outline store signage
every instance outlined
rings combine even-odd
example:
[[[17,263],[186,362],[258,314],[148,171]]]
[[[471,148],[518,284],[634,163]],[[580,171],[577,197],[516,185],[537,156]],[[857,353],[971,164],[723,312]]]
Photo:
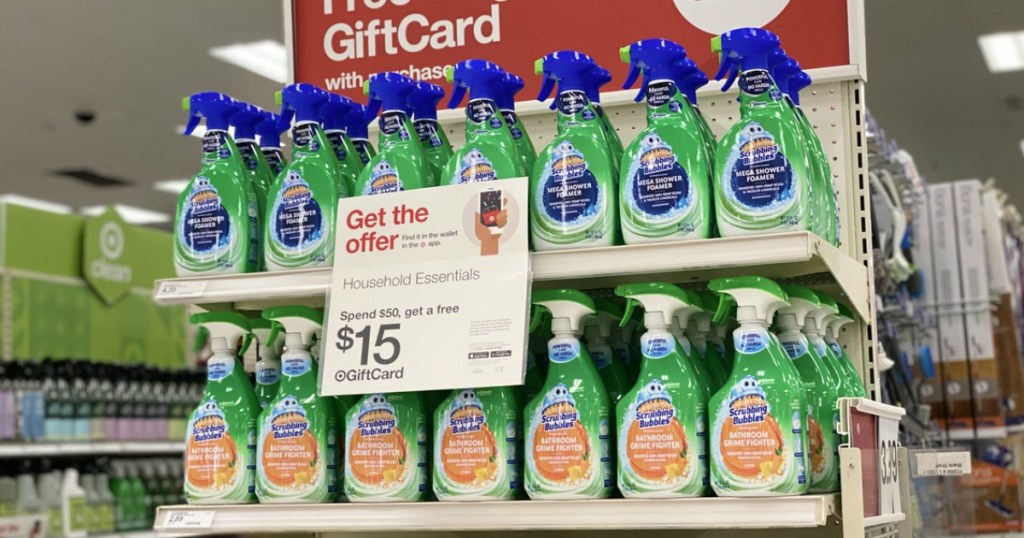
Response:
[[[0,518],[0,538],[44,538],[47,534],[47,518],[40,516],[19,516],[15,517]]]
[[[866,525],[871,525],[870,518],[878,522],[889,522],[902,519],[904,513],[901,504],[899,462],[899,421],[906,414],[904,409],[862,398],[840,398],[840,408],[845,416],[844,424],[850,446],[861,451],[863,502]],[[909,481],[909,476],[901,479]]]
[[[321,391],[323,395],[361,394],[514,385],[523,383],[529,282],[527,179],[522,178],[339,200],[335,259],[323,333]]]
[[[468,58],[485,58],[524,78],[527,85],[517,100],[533,100],[541,85],[533,70],[534,60],[550,52],[569,48],[583,51],[612,72],[616,80],[605,89],[617,89],[627,71],[619,58],[619,47],[654,36],[677,40],[710,77],[718,68],[718,59],[709,46],[711,37],[737,27],[765,27],[779,35],[788,53],[808,69],[860,63],[862,0],[654,0],[633,3],[604,0],[445,0],[292,0],[291,36],[295,81],[315,84],[363,101],[363,83],[371,73],[391,70],[444,85],[444,67]]]
[[[108,207],[105,212],[96,217],[87,219],[84,226],[83,245],[82,272],[86,281],[99,297],[108,305],[115,304],[127,295],[130,290],[132,281],[132,265],[129,252],[132,229],[121,217],[114,207]]]

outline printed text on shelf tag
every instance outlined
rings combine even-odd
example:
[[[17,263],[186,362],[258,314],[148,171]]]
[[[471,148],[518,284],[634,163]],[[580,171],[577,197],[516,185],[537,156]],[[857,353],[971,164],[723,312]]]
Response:
[[[160,299],[181,298],[189,298],[201,296],[206,291],[207,281],[164,281],[160,283],[156,296]]]
[[[165,519],[164,524],[164,528],[208,528],[212,526],[213,520],[215,515],[215,511],[169,511]]]

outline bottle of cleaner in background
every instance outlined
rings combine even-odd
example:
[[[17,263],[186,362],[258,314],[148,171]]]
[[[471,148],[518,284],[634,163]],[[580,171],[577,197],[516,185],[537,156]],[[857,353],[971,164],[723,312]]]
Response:
[[[430,417],[422,393],[407,392],[386,394],[378,393],[365,395],[350,407],[346,416],[344,464],[344,490],[350,502],[401,502],[426,500],[429,490]]]
[[[809,486],[806,451],[807,396],[797,370],[768,328],[779,309],[788,305],[788,297],[778,284],[765,278],[752,276],[711,280],[709,289],[723,295],[716,313],[716,318],[726,315],[733,301],[737,306],[738,327],[733,333],[736,351],[735,365],[725,386],[711,397],[709,408],[712,414],[710,439],[712,486],[718,496],[777,496],[803,494]]]
[[[453,151],[443,127],[437,122],[437,106],[445,94],[444,89],[437,85],[422,81],[418,81],[408,98],[408,103],[412,111],[413,125],[422,147],[430,173],[430,179],[429,186],[438,186],[441,182],[442,170],[452,156]]]
[[[251,104],[236,101],[235,111],[229,118],[229,125],[234,128],[234,139],[239,151],[240,156],[256,196],[257,209],[259,220],[259,230],[265,230],[266,206],[267,194],[276,175],[271,170],[256,140],[256,126],[265,119],[265,111]],[[263,236],[261,232],[257,257],[260,271],[266,270],[263,249]]]
[[[256,125],[256,131],[259,141],[260,149],[262,153],[270,171],[272,183],[284,168],[287,163],[281,148],[280,135],[288,130],[287,124],[283,126],[279,115],[268,111],[263,111],[263,119]]]
[[[332,266],[334,257],[336,212],[338,199],[349,195],[341,178],[337,158],[330,142],[319,123],[321,109],[329,97],[327,92],[310,84],[300,83],[287,86],[279,93],[281,105],[281,127],[289,125],[294,117],[292,160],[275,179],[269,192],[264,247],[267,268],[271,271],[296,268]]]
[[[639,372],[639,364],[633,364],[640,362],[640,357],[634,357],[632,347],[629,341],[631,337],[633,328],[630,328],[631,324],[635,328],[635,323],[631,318],[627,318],[623,325],[620,325],[621,321],[612,325],[610,335],[608,338],[608,345],[611,347],[614,358],[622,367],[631,385],[636,382],[637,376]]]
[[[369,140],[368,128],[368,124],[373,122],[375,118],[369,115],[366,105],[353,101],[353,106],[349,114],[345,117],[346,131],[355,148],[364,168],[369,162],[369,161],[376,153],[372,145]]]
[[[193,413],[188,424],[185,453],[185,493],[189,504],[232,504],[251,503],[256,501],[254,486],[256,457],[256,419],[260,409],[258,400],[238,357],[248,346],[251,340],[248,319],[234,312],[205,312],[191,315],[190,322],[208,330],[213,354],[207,362],[207,382],[201,401]],[[239,339],[244,339],[240,352],[238,345]]]
[[[280,382],[281,372],[280,353],[284,338],[278,338],[280,331],[279,324],[271,320],[257,318],[249,320],[250,328],[257,346],[257,361],[255,367],[255,376],[254,391],[260,404],[261,409],[265,409],[276,396]]]
[[[497,104],[504,86],[507,74],[497,65],[484,60],[471,59],[460,62],[445,70],[446,77],[453,85],[448,107],[455,108],[461,103],[468,90],[469,99],[465,109],[465,143],[451,158],[441,172],[441,183],[445,185],[468,183],[522,177],[522,164],[518,152],[518,145]]]
[[[88,516],[89,510],[87,504],[86,493],[79,483],[79,471],[74,467],[68,467],[63,473],[60,490],[62,537],[67,538],[84,538],[88,532]]]
[[[848,393],[840,396],[855,397],[866,397],[866,391],[862,379],[849,356],[838,341],[838,336],[842,327],[853,322],[854,320],[852,311],[844,304],[839,304],[832,298],[821,292],[817,292],[823,304],[835,305],[835,312],[825,319],[823,338],[828,346],[828,350],[832,357],[838,373],[848,387]]]
[[[711,164],[701,125],[686,96],[674,80],[678,63],[686,59],[686,52],[680,45],[664,39],[647,39],[622,47],[619,52],[622,60],[630,65],[630,74],[624,88],[630,87],[639,75],[644,75],[639,97],[647,95],[647,125],[626,148],[619,178],[619,209],[623,236],[627,244],[707,238],[711,230]]]
[[[561,249],[609,246],[615,244],[618,231],[618,217],[615,169],[608,142],[606,130],[586,92],[590,73],[596,66],[592,58],[577,51],[566,50],[552,53],[537,60],[534,71],[544,78],[538,100],[544,101],[555,89],[559,132],[538,156],[530,181],[531,208],[530,213],[531,235],[534,248],[539,251]]]
[[[714,174],[715,208],[719,233],[724,237],[802,230],[815,231],[814,214],[813,174],[810,169],[806,144],[798,121],[772,78],[767,58],[779,45],[778,37],[764,29],[742,28],[721,35],[713,40],[713,46],[721,49],[721,65],[715,79],[730,75],[722,90],[726,90],[738,76],[740,89],[740,118],[721,139],[716,152]]]
[[[638,303],[644,310],[644,325],[646,330],[641,338],[642,360],[638,380],[617,405],[616,419],[618,472],[617,477],[619,491],[627,498],[660,498],[702,496],[709,492],[707,417],[708,394],[674,336],[668,331],[675,311],[688,306],[688,294],[676,286],[665,283],[642,283],[617,286],[614,293],[627,299],[626,311],[620,322],[627,322]]]
[[[579,340],[585,318],[597,313],[592,299],[577,290],[559,289],[532,292],[532,301],[536,308],[545,309],[551,313],[553,337],[548,343],[549,364],[547,377],[541,392],[527,404],[523,415],[526,421],[525,466],[525,488],[529,498],[553,500],[607,498],[614,489],[614,466],[611,441],[613,430],[610,398],[589,353]]]
[[[705,391],[709,396],[714,393],[711,375],[700,356],[685,332],[691,318],[704,310],[703,302],[698,294],[684,289],[683,294],[678,298],[685,304],[672,312],[672,322],[668,331],[675,337],[679,344],[684,358],[689,362],[692,369],[697,373],[698,379]]]
[[[189,135],[205,118],[207,129],[203,137],[203,153],[201,170],[191,179],[187,188],[180,194],[176,211],[174,260],[177,274],[181,276],[210,273],[244,273],[257,271],[260,238],[258,198],[239,151],[228,131],[230,116],[236,112],[236,102],[229,96],[213,92],[202,92],[185,99],[183,106],[190,113],[184,134]]]
[[[261,503],[317,503],[333,501],[336,495],[339,429],[334,399],[318,394],[319,369],[310,352],[310,346],[322,329],[323,313],[304,306],[271,307],[263,311],[264,318],[280,324],[285,340],[285,350],[280,359],[282,376],[276,395],[265,408],[258,419],[256,493]]]
[[[524,404],[532,400],[540,391],[544,382],[544,368],[547,363],[547,342],[550,338],[550,316],[547,311],[534,309],[531,314],[528,338],[527,360],[524,385],[520,400]]]
[[[694,360],[699,360],[708,374],[710,394],[717,392],[725,383],[728,376],[717,350],[714,346],[709,344],[709,337],[711,330],[711,321],[714,313],[709,310],[715,306],[715,296],[706,296],[701,293],[695,293],[700,297],[704,310],[694,313],[690,318],[685,332],[688,338],[693,345],[693,352]]]
[[[335,154],[338,164],[338,180],[344,184],[339,186],[339,191],[352,195],[355,191],[355,184],[359,174],[363,168],[363,164],[354,145],[346,132],[346,119],[356,104],[348,98],[337,94],[329,93],[327,101],[322,106],[320,110],[320,122]]]
[[[708,84],[709,79],[691,58],[687,58],[676,64],[674,80],[686,97],[695,114],[709,154],[709,161],[713,167],[715,153],[717,148],[717,140],[707,119],[703,114],[696,96],[696,91]]]
[[[620,399],[632,385],[629,374],[623,365],[616,358],[613,350],[609,343],[613,326],[617,325],[623,316],[623,310],[621,306],[607,299],[595,299],[596,315],[587,318],[584,322],[584,330],[583,334],[586,346],[608,392],[610,400],[612,406],[616,405]]]
[[[596,64],[594,69],[588,74],[586,82],[586,93],[604,128],[613,165],[613,179],[618,182],[620,165],[624,151],[623,143],[616,129],[600,103],[600,88],[612,81],[612,75],[608,70]],[[552,109],[557,108],[557,102],[555,102]]]
[[[60,495],[62,474],[60,470],[53,469],[50,460],[44,459],[39,462],[39,472],[37,476],[37,484],[40,503],[47,516],[47,537],[62,538],[64,529],[62,514],[62,504]]]
[[[18,512],[17,504],[18,494],[16,471],[13,465],[9,465],[0,470],[0,518],[14,517]]]
[[[415,82],[401,74],[393,72],[372,74],[364,86],[364,91],[369,97],[367,114],[373,117],[380,111],[378,149],[379,153],[373,156],[360,174],[354,194],[358,196],[382,194],[429,187],[431,174],[423,149],[412,123],[408,109],[408,98],[415,87]]]
[[[530,177],[536,158],[536,151],[524,123],[515,111],[515,96],[524,86],[524,80],[517,75],[507,72],[501,81],[496,97],[497,104],[516,144],[518,157],[521,163],[519,177]]]
[[[16,479],[17,494],[16,509],[18,515],[31,515],[43,513],[44,508],[43,504],[38,494],[34,475],[32,472],[32,462],[29,460],[23,460],[21,466],[20,471]]]

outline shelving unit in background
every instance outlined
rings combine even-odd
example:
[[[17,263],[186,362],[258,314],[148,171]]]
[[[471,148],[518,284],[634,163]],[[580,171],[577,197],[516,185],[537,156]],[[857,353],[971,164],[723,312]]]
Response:
[[[55,443],[0,443],[0,459],[6,458],[51,457],[97,456],[108,455],[130,455],[134,456],[157,455],[171,455],[184,453],[184,442],[136,441],[126,441],[124,442],[77,442]]]

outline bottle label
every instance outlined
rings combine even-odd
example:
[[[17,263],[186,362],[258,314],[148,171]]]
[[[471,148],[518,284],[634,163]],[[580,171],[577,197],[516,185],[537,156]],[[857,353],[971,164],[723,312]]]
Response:
[[[365,140],[353,140],[353,144],[356,149],[363,166],[365,166],[369,162],[371,158],[371,154],[369,142]]]
[[[427,119],[414,121],[414,126],[420,141],[425,147],[434,148],[438,148],[443,146],[443,142],[438,134],[439,126],[437,120]]]
[[[514,111],[502,111],[502,115],[512,135],[514,140],[520,140],[523,136],[523,132],[519,125],[519,119],[517,115]]]
[[[180,210],[178,222],[178,241],[185,249],[189,257],[203,261],[218,258],[230,249],[234,238],[232,220],[217,191],[207,176],[199,175],[192,180],[190,192]]]
[[[396,169],[386,159],[380,159],[376,164],[371,172],[370,180],[366,182],[362,195],[375,195],[403,191],[402,182]]]
[[[250,142],[238,144],[239,155],[246,168],[251,171],[255,171],[258,167],[258,159],[255,145]]]
[[[641,220],[655,225],[669,221],[679,220],[687,215],[693,206],[693,194],[687,173],[678,162],[676,156],[671,147],[654,132],[649,132],[640,142],[640,147],[635,157],[629,165],[625,202]],[[689,224],[691,229],[682,231],[692,231],[693,224]]]
[[[203,137],[202,145],[204,154],[215,154],[220,159],[228,159],[231,155],[230,147],[226,142],[226,133],[223,131],[216,130],[206,132]]]
[[[473,99],[468,102],[466,108],[466,114],[469,121],[480,127],[488,127],[494,129],[502,127],[502,119],[494,102],[489,99]]]
[[[590,102],[585,92],[577,90],[570,90],[559,94],[557,100],[557,106],[560,113],[569,116],[573,116],[582,110],[591,116],[582,118],[588,120],[596,118],[595,114],[589,110],[585,110],[587,106]]]
[[[837,342],[828,342],[827,344],[829,348],[836,357],[842,357],[843,351],[841,345]],[[825,355],[824,350],[819,353],[823,356]]]
[[[344,486],[346,493],[351,500],[420,500],[427,490],[427,431],[425,421],[420,409],[404,400],[408,396],[400,395],[370,394],[364,397],[359,405],[352,408],[348,414],[344,460],[345,470]]]
[[[319,150],[320,146],[315,137],[316,128],[314,123],[304,123],[295,126],[292,131],[293,145],[302,148],[308,148],[309,151],[314,152]]]
[[[798,359],[804,356],[808,351],[808,340],[802,335],[791,335],[783,333],[784,334],[779,336],[780,344],[790,359]]]
[[[612,354],[603,350],[595,350],[590,353],[594,365],[600,370],[612,364],[613,359]]]
[[[232,373],[236,362],[233,357],[215,357],[210,358],[207,363],[207,377],[208,381],[218,381],[222,380]]]
[[[284,168],[284,161],[282,152],[276,148],[263,148],[262,152],[272,173],[276,177]]]
[[[775,85],[775,83],[768,70],[764,69],[750,69],[742,72],[739,77],[738,84],[740,91],[748,95],[757,96],[768,92],[771,99],[776,101],[782,99],[783,95]]]
[[[535,199],[540,206],[538,209],[550,220],[565,228],[580,228],[589,226],[597,220],[605,204],[603,191],[599,187],[597,179],[589,169],[588,164],[581,153],[569,142],[564,142],[556,147],[537,184],[538,192]]]
[[[477,148],[472,148],[463,157],[460,164],[456,169],[456,173],[450,182],[453,184],[462,184],[496,180],[496,173],[492,162]]]
[[[676,85],[671,81],[662,81],[650,84],[646,87],[647,104],[649,108],[658,108],[672,101],[672,97],[676,94]]]
[[[262,364],[258,364],[256,368],[256,373],[255,378],[257,384],[266,385],[272,385],[277,383],[280,381],[281,371],[279,367]]]
[[[560,383],[553,387],[545,396],[542,404],[531,419],[530,434],[527,444],[530,451],[530,471],[547,484],[559,487],[574,488],[600,479],[601,469],[594,466],[595,457],[587,429],[581,421],[575,400],[566,385]]]
[[[390,136],[397,135],[400,140],[405,141],[411,138],[409,131],[406,127],[407,115],[399,111],[389,111],[383,113],[379,119],[379,127],[382,135]]]
[[[340,131],[330,131],[332,132],[325,133],[334,151],[339,163],[344,162],[347,157],[347,153],[345,149],[344,138],[344,133]]]
[[[737,353],[746,354],[755,354],[765,349],[771,338],[765,329],[747,329],[739,328],[734,331],[733,335],[734,343],[734,347]]]
[[[324,240],[325,225],[321,208],[308,184],[295,169],[289,171],[287,176],[281,185],[280,191],[276,194],[269,220],[269,236],[276,246],[290,255],[299,255],[310,252],[319,247]]]
[[[822,338],[817,338],[813,340],[813,345],[816,353],[821,357],[827,357],[830,350],[834,353],[836,349],[828,345]]]
[[[739,481],[769,485],[781,480],[786,473],[791,472],[787,465],[792,465],[791,460],[787,462],[786,453],[792,447],[786,447],[781,427],[771,413],[771,408],[757,378],[748,375],[739,380],[723,403],[716,417],[714,437],[717,450],[715,457],[718,464]]]
[[[677,342],[671,334],[657,333],[652,333],[648,332],[641,336],[641,350],[645,358],[654,359],[660,359],[666,357],[676,349]]]
[[[245,488],[247,479],[246,459],[241,456],[237,445],[231,434],[224,412],[213,397],[201,403],[194,413],[189,423],[185,459],[187,492],[198,497],[211,497],[230,498],[229,494],[240,487]],[[240,440],[244,444],[248,440]]]
[[[580,356],[580,342],[576,339],[564,339],[561,340],[549,342],[548,347],[548,352],[549,360],[556,363],[565,363],[573,360]]]
[[[263,419],[257,452],[259,456],[257,490],[261,498],[269,496],[275,497],[304,498],[317,492],[330,493],[327,466],[334,462],[322,450],[321,444],[307,415],[307,411],[294,395],[287,394],[276,399],[276,403],[263,412]],[[325,441],[332,446],[336,443],[334,428],[331,428]]]
[[[298,353],[285,353],[281,358],[281,372],[286,376],[293,377],[301,375],[309,372],[312,366],[312,358],[310,354],[300,352]]]
[[[440,498],[456,497],[466,498],[513,499],[519,484],[516,470],[516,457],[517,429],[514,412],[505,417],[488,416],[484,404],[474,389],[466,389],[459,392],[440,416],[437,423],[440,431],[435,434],[435,477],[434,488]],[[486,396],[494,392],[490,389],[482,389],[481,394]],[[492,430],[492,424],[499,427]]]
[[[797,183],[794,179],[792,166],[783,153],[774,136],[759,123],[753,121],[746,124],[738,135],[737,142],[731,149],[726,161],[724,179],[726,183],[725,193],[729,200],[745,210],[757,213],[771,213],[782,212],[794,203],[797,193]]]
[[[69,522],[69,531],[76,534],[88,531],[89,511],[86,498],[83,496],[78,497],[73,497],[68,500]]]

